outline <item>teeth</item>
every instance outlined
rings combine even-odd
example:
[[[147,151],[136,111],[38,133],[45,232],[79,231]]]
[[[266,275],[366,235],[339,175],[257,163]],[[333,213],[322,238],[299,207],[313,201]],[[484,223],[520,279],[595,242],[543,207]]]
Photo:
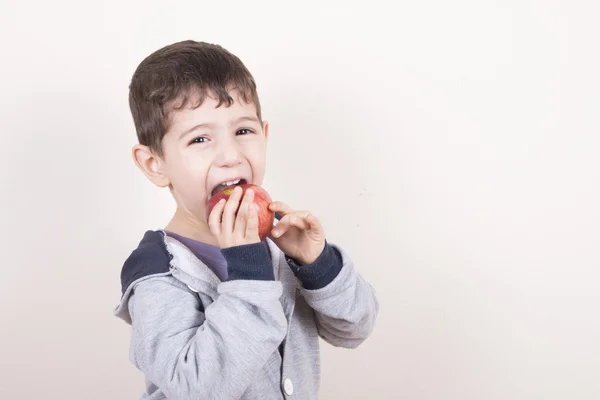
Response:
[[[236,184],[240,183],[241,180],[239,178],[238,180],[225,182],[224,181],[223,185],[228,186],[236,185]]]

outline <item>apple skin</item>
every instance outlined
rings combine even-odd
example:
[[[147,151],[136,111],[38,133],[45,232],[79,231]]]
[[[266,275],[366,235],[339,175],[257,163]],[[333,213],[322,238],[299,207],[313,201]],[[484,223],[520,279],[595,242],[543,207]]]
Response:
[[[274,218],[274,212],[270,210],[268,206],[272,201],[269,195],[262,187],[252,184],[244,184],[240,185],[236,185],[243,189],[243,195],[247,191],[245,190],[252,188],[255,194],[252,202],[258,206],[258,213],[259,235],[260,240],[263,241],[268,237],[273,228]],[[233,186],[216,193],[210,198],[208,204],[208,216],[216,204],[222,199],[227,200],[233,192],[235,186]]]

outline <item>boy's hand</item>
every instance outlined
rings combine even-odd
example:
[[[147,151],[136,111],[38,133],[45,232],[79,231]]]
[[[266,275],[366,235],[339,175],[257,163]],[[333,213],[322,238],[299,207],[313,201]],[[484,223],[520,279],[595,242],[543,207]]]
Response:
[[[271,238],[280,249],[288,256],[304,264],[312,264],[321,254],[325,246],[325,233],[318,219],[307,211],[296,211],[282,202],[274,202],[269,205],[270,210],[277,212],[283,216],[279,222],[271,232]]]
[[[260,242],[258,227],[258,215],[256,207],[253,203],[254,195],[254,191],[251,189],[246,190],[242,201],[242,188],[236,187],[227,201],[223,199],[215,205],[209,216],[208,222],[210,230],[217,237],[220,248],[225,248],[256,243]]]

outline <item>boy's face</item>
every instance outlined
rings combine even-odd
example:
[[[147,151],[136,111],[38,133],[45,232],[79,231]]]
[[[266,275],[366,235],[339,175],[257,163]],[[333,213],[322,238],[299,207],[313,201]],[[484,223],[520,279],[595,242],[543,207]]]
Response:
[[[206,96],[201,106],[194,109],[188,107],[170,112],[170,127],[163,139],[163,157],[152,156],[147,163],[151,173],[146,175],[157,185],[163,187],[169,186],[178,205],[190,217],[206,223],[208,199],[227,182],[238,181],[261,185],[265,174],[266,154],[266,145],[268,134],[268,124],[259,122],[255,105],[244,101],[236,90],[229,93],[234,100],[231,106],[224,104],[217,108],[218,101],[211,96]]]

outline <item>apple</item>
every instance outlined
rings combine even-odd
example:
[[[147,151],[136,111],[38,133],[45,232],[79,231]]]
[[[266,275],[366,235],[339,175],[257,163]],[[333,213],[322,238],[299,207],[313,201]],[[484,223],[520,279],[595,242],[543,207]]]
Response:
[[[242,188],[244,195],[246,190],[252,188],[254,192],[254,196],[253,203],[258,206],[258,213],[259,235],[261,241],[264,241],[270,233],[273,228],[274,218],[274,212],[269,209],[269,205],[272,201],[269,195],[262,187],[252,184],[247,184],[236,185]],[[208,216],[216,204],[222,199],[227,200],[233,192],[235,186],[231,186],[215,194],[209,199],[208,206]],[[241,198],[243,199],[243,194]]]

